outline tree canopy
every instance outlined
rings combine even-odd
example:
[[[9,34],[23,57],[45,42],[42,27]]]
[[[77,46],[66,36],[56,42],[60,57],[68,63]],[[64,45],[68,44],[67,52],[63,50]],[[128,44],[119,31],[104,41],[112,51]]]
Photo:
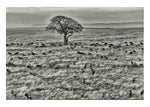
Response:
[[[65,34],[63,35],[67,37],[65,38],[67,38],[73,35],[73,33],[76,33],[81,32],[83,28],[81,24],[80,24],[76,21],[74,19],[63,16],[57,16],[51,19],[49,24],[46,28],[46,30],[56,31],[57,32],[61,34]]]

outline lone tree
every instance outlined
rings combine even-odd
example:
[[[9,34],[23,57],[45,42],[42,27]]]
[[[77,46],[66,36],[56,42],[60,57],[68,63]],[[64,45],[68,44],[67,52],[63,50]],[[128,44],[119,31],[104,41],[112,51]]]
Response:
[[[72,33],[77,33],[82,31],[83,28],[81,24],[80,24],[76,21],[74,19],[63,16],[57,16],[51,19],[49,24],[46,28],[45,30],[48,31],[46,30],[55,31],[59,33],[59,34],[63,34],[64,36],[64,45],[68,45],[68,38],[74,34]]]

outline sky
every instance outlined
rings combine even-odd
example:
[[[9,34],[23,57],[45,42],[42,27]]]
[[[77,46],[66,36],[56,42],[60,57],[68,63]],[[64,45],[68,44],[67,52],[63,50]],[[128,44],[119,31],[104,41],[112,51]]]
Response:
[[[143,17],[144,9],[141,7],[85,7],[87,8],[83,7],[54,7],[49,8],[47,7],[7,7],[6,12],[6,26],[7,28],[18,27],[23,27],[40,26],[44,26],[48,24],[52,18],[58,15],[63,15],[74,19],[80,23],[83,24],[102,23],[115,23],[134,22],[143,22]]]

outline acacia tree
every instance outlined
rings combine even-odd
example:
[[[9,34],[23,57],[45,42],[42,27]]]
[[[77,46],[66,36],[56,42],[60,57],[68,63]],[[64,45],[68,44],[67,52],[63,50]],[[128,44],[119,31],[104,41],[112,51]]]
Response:
[[[68,45],[68,38],[74,34],[72,33],[77,33],[82,31],[83,28],[81,24],[80,24],[76,21],[71,18],[70,18],[63,16],[57,16],[51,19],[49,24],[46,28],[45,30],[47,31],[47,30],[59,32],[57,33],[65,35],[64,36],[64,45]]]

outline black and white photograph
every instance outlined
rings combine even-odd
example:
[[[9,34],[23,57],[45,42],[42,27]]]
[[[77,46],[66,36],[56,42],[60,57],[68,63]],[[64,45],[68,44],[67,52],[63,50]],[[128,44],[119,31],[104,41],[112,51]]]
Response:
[[[6,7],[6,100],[144,100],[144,7]]]

